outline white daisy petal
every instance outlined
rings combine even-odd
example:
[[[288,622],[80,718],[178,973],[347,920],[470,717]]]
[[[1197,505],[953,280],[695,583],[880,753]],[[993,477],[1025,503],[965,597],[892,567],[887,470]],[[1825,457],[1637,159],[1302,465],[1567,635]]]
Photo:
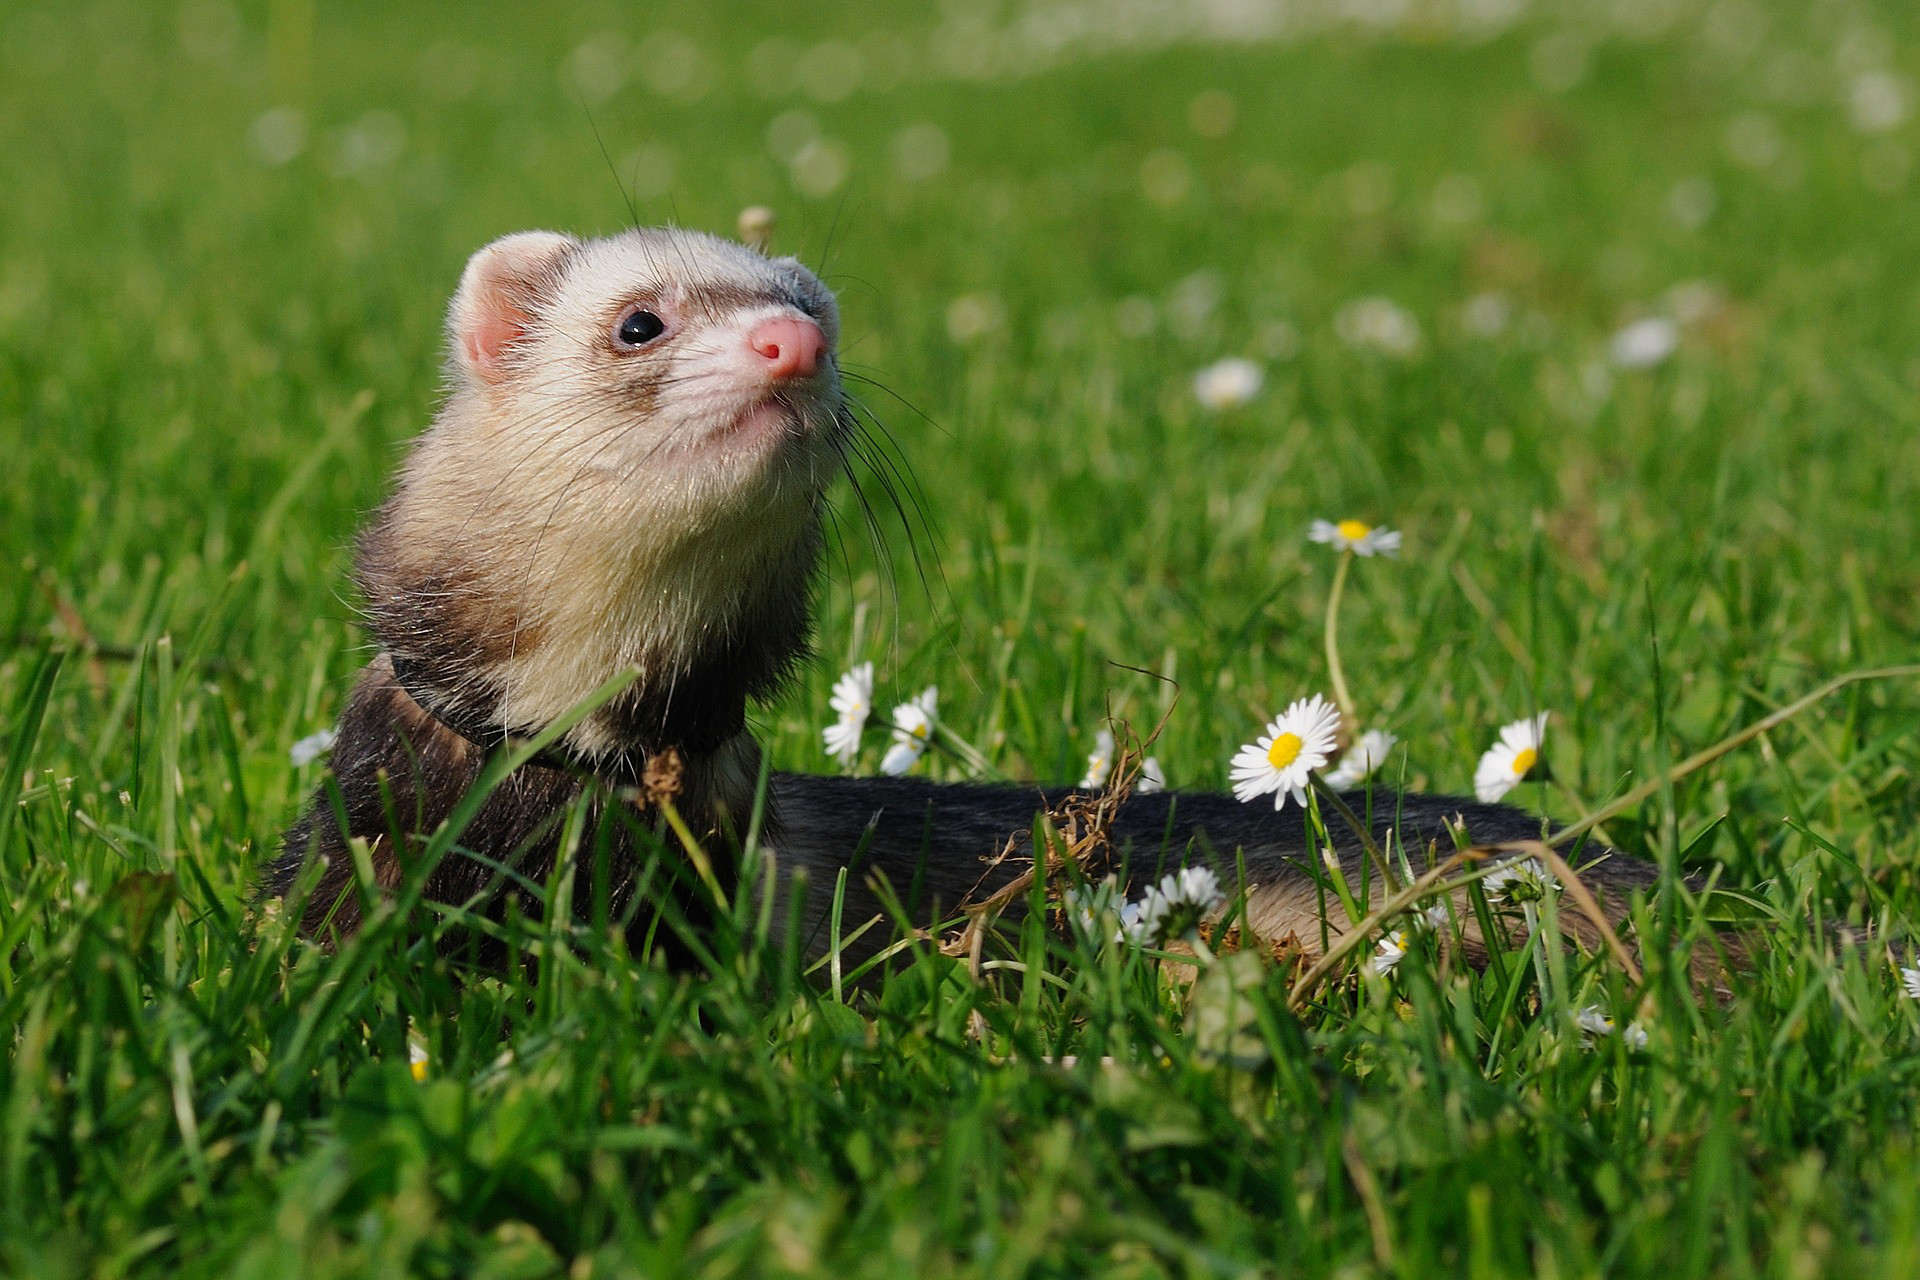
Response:
[[[937,721],[937,687],[931,685],[918,696],[895,707],[891,716],[894,740],[881,762],[881,772],[891,775],[904,774],[916,764],[930,744]]]
[[[863,720],[871,711],[874,674],[874,666],[871,661],[854,667],[843,674],[833,687],[830,706],[842,718],[857,715]]]
[[[1122,925],[1118,939],[1144,946],[1158,946],[1170,941],[1193,936],[1206,917],[1225,903],[1216,873],[1206,867],[1187,867],[1165,876],[1157,885],[1149,886],[1138,903],[1128,903],[1120,912]]]
[[[1223,359],[1200,370],[1194,378],[1194,395],[1205,408],[1217,411],[1244,405],[1258,393],[1264,381],[1264,373],[1259,365],[1247,359],[1235,357]]]
[[[1583,1035],[1583,1043],[1585,1047],[1592,1048],[1595,1040],[1612,1035],[1615,1030],[1614,1019],[1598,1006],[1590,1006],[1577,1011],[1574,1020],[1576,1025]]]
[[[1166,781],[1160,762],[1154,757],[1149,757],[1143,762],[1135,790],[1136,794],[1149,794],[1165,791]]]
[[[833,687],[830,705],[837,715],[835,723],[822,730],[822,737],[827,751],[845,767],[850,767],[856,759],[865,727],[872,710],[873,664],[869,662],[857,666],[843,674]]]
[[[1907,998],[1920,1000],[1920,966],[1913,967],[1901,967],[1899,971],[1904,993]]]
[[[1375,954],[1368,964],[1372,972],[1382,975],[1390,973],[1407,954],[1408,941],[1406,933],[1400,929],[1384,935],[1377,947]]]
[[[1088,756],[1086,773],[1078,785],[1083,788],[1098,789],[1105,785],[1112,768],[1115,750],[1115,742],[1112,733],[1105,728],[1096,734],[1095,749]]]
[[[1498,741],[1481,758],[1475,771],[1475,792],[1478,799],[1489,803],[1497,801],[1518,785],[1539,762],[1548,713],[1513,722],[1503,727]]]
[[[1341,758],[1336,767],[1325,774],[1326,783],[1338,790],[1350,789],[1356,787],[1385,763],[1389,754],[1398,741],[1396,736],[1384,730],[1371,729],[1364,732],[1359,739]]]
[[[822,730],[823,743],[829,755],[840,761],[843,767],[851,766],[857,756],[864,730],[865,720],[846,720],[842,719]]]
[[[1526,858],[1512,861],[1484,878],[1482,888],[1489,899],[1516,905],[1541,899],[1549,893],[1559,892],[1559,880],[1550,874],[1538,859]]]
[[[1268,725],[1266,731],[1256,742],[1243,747],[1231,761],[1230,774],[1235,797],[1246,803],[1272,793],[1276,810],[1283,808],[1288,796],[1304,806],[1312,772],[1325,766],[1336,743],[1340,720],[1338,710],[1317,693],[1311,699],[1298,699]]]
[[[289,750],[289,757],[294,767],[304,767],[331,750],[336,740],[336,733],[332,728],[320,730],[293,743]]]

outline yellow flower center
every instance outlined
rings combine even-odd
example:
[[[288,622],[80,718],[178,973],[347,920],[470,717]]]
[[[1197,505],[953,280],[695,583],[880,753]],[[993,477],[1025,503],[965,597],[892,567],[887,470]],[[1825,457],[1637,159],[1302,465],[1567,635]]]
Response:
[[[930,725],[923,722],[915,725],[910,731],[912,736],[917,739],[924,741],[928,736]]]
[[[1277,770],[1284,770],[1296,760],[1301,752],[1303,741],[1300,736],[1290,732],[1284,732],[1275,737],[1267,752],[1269,763]]]
[[[1523,777],[1537,763],[1538,757],[1537,749],[1532,748],[1524,748],[1515,755],[1512,766],[1514,776]]]
[[[1350,541],[1358,541],[1366,537],[1372,530],[1371,526],[1354,519],[1347,519],[1339,522],[1336,527],[1339,534],[1343,539]]]

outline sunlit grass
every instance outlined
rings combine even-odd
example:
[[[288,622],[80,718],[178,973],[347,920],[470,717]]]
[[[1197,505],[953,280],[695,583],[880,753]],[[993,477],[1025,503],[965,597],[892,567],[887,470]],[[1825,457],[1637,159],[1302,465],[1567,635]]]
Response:
[[[348,581],[351,533],[436,403],[441,309],[468,251],[509,229],[613,230],[637,213],[727,232],[750,204],[842,293],[847,367],[917,484],[868,482],[881,539],[842,491],[816,664],[754,722],[780,768],[825,770],[832,681],[871,660],[878,709],[938,685],[940,729],[982,759],[935,748],[916,768],[1074,782],[1112,715],[1145,730],[1172,785],[1225,789],[1232,754],[1295,697],[1332,688],[1322,634],[1337,558],[1306,540],[1313,519],[1354,517],[1403,531],[1401,558],[1359,564],[1344,588],[1339,651],[1356,723],[1399,737],[1388,779],[1462,794],[1500,725],[1551,708],[1550,768],[1507,798],[1574,820],[1843,671],[1913,659],[1918,515],[1914,15],[1901,6],[1588,6],[1523,13],[1501,30],[1341,23],[1246,44],[1109,21],[1056,49],[1006,9],[838,7],[794,31],[792,6],[425,11],[190,4],[0,7],[0,546],[0,1271],[25,1275],[1384,1274],[1718,1276],[1920,1274],[1920,1156],[1913,1141],[1920,1004],[1901,994],[1920,859],[1920,703],[1912,680],[1855,685],[1605,823],[1609,842],[1735,887],[1762,944],[1726,1002],[1696,996],[1676,955],[1700,916],[1670,901],[1643,911],[1644,990],[1603,959],[1497,947],[1485,972],[1462,966],[1441,929],[1411,930],[1389,975],[1334,980],[1290,1014],[1291,965],[1222,956],[1193,994],[1137,951],[1029,920],[994,945],[980,981],[924,943],[864,987],[806,967],[744,900],[702,943],[712,963],[672,975],[587,926],[513,920],[503,935],[534,969],[471,973],[455,908],[386,917],[339,954],[318,953],[251,897],[254,870],[325,768],[288,751],[331,722],[366,651]],[[1588,1006],[1647,1031],[1645,1051],[1572,1022]]]

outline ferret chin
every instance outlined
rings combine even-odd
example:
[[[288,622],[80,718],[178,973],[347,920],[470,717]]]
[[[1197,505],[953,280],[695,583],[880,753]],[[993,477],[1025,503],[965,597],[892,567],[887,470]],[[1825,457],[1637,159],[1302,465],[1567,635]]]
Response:
[[[485,858],[532,867],[552,864],[556,820],[588,776],[635,782],[648,760],[671,748],[682,762],[678,807],[701,829],[713,830],[750,800],[759,757],[744,725],[746,702],[775,693],[807,648],[826,485],[838,471],[849,425],[834,359],[839,317],[832,294],[803,266],[705,235],[665,228],[588,241],[540,231],[507,236],[471,258],[447,315],[449,397],[359,542],[356,576],[379,649],[343,714],[333,758],[346,824],[324,792],[290,833],[267,887],[284,892],[310,856],[328,859],[307,923],[351,929],[357,918],[347,841],[369,840],[377,881],[398,883],[413,835],[431,831],[469,788],[490,746],[539,732],[621,672],[637,672],[632,684],[497,791],[462,843]],[[463,857],[437,871],[428,896],[447,901],[485,886],[488,874]]]

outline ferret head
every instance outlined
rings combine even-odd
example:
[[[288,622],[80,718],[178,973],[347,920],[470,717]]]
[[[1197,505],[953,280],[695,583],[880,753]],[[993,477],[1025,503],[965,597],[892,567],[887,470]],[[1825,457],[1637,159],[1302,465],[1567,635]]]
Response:
[[[579,460],[595,470],[655,489],[671,484],[695,491],[696,499],[723,508],[772,470],[809,456],[835,425],[841,397],[833,353],[840,323],[833,295],[794,258],[771,260],[739,244],[674,229],[654,229],[588,242],[547,232],[516,233],[484,247],[470,260],[448,316],[453,372],[461,393],[487,405],[483,423],[495,444],[535,441],[571,446],[591,438],[603,451]]]
[[[835,359],[839,315],[831,292],[803,266],[699,233],[654,228],[591,241],[540,231],[507,236],[471,258],[448,314],[450,398],[409,459],[400,488],[362,541],[360,575],[376,630],[412,693],[447,720],[521,734],[542,728],[628,665],[643,672],[631,693],[572,732],[566,744],[587,759],[672,745],[697,751],[738,730],[742,700],[771,691],[805,647],[825,488],[839,467],[848,425]]]

